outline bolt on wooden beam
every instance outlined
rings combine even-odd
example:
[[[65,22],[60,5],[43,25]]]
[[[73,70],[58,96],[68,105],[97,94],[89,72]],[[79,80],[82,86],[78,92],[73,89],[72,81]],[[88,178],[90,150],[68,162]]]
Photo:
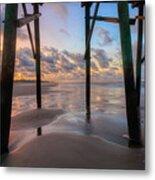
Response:
[[[8,150],[9,139],[11,120],[12,98],[13,88],[14,67],[15,66],[16,38],[17,32],[16,27],[16,23],[15,23],[17,19],[18,5],[16,4],[6,4],[5,11],[5,15],[4,34],[3,46],[2,59],[2,68],[1,87],[1,154],[8,153],[9,149]]]

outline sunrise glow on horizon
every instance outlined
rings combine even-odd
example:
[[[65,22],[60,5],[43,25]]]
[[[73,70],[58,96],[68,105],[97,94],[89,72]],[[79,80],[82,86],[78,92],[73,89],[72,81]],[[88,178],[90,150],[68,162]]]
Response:
[[[54,81],[58,82],[65,81],[85,81],[85,63],[84,59],[85,43],[85,19],[84,8],[81,8],[80,2],[67,3],[63,3],[45,3],[40,8],[41,15],[40,20],[41,55],[41,73],[42,71],[41,79],[44,81]],[[91,75],[93,81],[121,81],[123,77],[121,52],[119,30],[119,26],[120,25],[106,22],[96,22],[91,43],[92,52],[91,57]],[[17,30],[16,61],[14,80],[35,80],[35,61],[33,58],[26,27]],[[117,17],[117,6],[114,2],[109,4],[101,4],[99,10],[99,15],[109,17]],[[133,48],[133,55],[135,58],[137,40],[136,37],[136,25],[131,27],[132,42]],[[137,8],[133,9],[129,6],[130,17],[135,17],[137,14]],[[4,3],[1,7],[2,17],[1,21],[4,21],[5,7]],[[19,7],[18,16],[22,18],[23,12],[20,4]],[[31,4],[27,4],[28,13],[33,13]],[[0,35],[3,40],[3,26]],[[91,12],[92,15],[94,11],[94,6],[93,5]],[[31,23],[31,29],[33,33],[33,23]]]

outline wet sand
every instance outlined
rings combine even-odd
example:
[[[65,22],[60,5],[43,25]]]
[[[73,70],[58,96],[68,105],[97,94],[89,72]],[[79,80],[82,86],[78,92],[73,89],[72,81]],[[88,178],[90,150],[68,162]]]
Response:
[[[44,108],[40,110],[32,110],[16,115],[12,119],[10,142],[10,153],[2,163],[3,166],[18,167],[32,167],[77,168],[122,169],[134,169],[143,170],[145,167],[145,148],[129,148],[127,139],[122,136],[127,133],[126,117],[122,113],[114,114],[99,112],[93,112],[90,125],[87,124],[85,120],[85,112],[68,112],[63,109],[46,109]],[[142,135],[142,139],[144,139],[144,132]],[[38,129],[40,133],[38,135]]]
[[[22,130],[33,129],[44,126],[48,124],[53,120],[60,115],[64,113],[64,111],[60,109],[54,109],[50,110],[46,109],[35,109],[37,110],[28,111],[30,112],[25,112],[15,116],[16,117],[12,117],[12,121],[11,130]]]
[[[36,87],[35,82],[33,83],[23,83],[15,82],[14,84],[13,95],[14,97],[21,96],[35,95],[36,93]],[[42,94],[48,93],[49,91],[49,87],[53,87],[57,85],[58,84],[52,83],[42,83],[43,88],[42,89]]]
[[[108,169],[144,169],[144,163],[142,159],[142,149],[136,150],[138,149],[131,149],[117,145],[102,139],[95,137],[79,135],[72,134],[54,133],[53,133],[39,137],[24,145],[21,149],[16,152],[9,155],[5,161],[4,166],[23,167],[38,167],[69,168],[91,168],[98,169],[96,168],[103,169],[101,168]]]

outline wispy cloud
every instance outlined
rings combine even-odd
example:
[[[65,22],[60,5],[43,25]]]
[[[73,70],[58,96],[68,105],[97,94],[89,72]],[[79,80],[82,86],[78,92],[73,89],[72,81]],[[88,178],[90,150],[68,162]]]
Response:
[[[102,27],[96,27],[95,32],[96,30],[96,34],[98,38],[98,44],[101,45],[106,45],[112,43],[113,40],[111,36],[110,35],[109,31],[105,29]]]
[[[68,37],[70,37],[70,33],[66,30],[63,28],[62,28],[58,31]]]
[[[68,10],[66,4],[67,3],[54,2],[56,3],[52,2],[54,3],[45,3],[45,6],[47,6],[51,8],[61,19],[66,19],[68,15]]]

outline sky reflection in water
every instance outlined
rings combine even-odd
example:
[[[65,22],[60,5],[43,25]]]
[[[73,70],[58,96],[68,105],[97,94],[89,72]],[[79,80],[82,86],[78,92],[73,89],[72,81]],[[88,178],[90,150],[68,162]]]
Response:
[[[45,94],[42,95],[42,102],[43,108],[51,109],[54,108],[62,109],[68,112],[76,113],[79,112],[84,112],[85,110],[85,88],[84,84],[80,83],[74,84],[75,83],[71,84],[64,83],[66,84],[59,84],[58,86],[54,87],[49,87],[49,92]],[[120,111],[124,111],[125,107],[124,90],[124,88],[118,84],[114,83],[114,85],[109,86],[109,84],[94,84],[92,85],[91,94],[91,111],[93,112],[97,112],[99,111],[107,113],[120,113]],[[32,96],[22,96],[14,97],[13,99],[13,103],[12,116],[14,116],[22,112],[37,108],[36,107],[36,99],[35,95],[30,95]]]

